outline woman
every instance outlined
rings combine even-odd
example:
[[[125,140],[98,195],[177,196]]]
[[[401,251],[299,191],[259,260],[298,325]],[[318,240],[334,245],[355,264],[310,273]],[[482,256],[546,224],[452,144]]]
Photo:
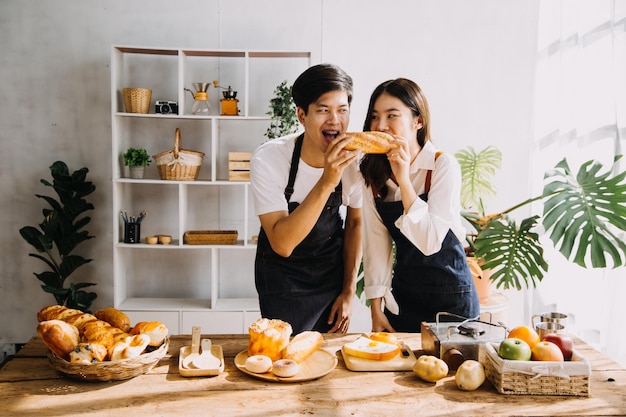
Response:
[[[381,131],[393,135],[392,148],[386,155],[366,155],[361,164],[361,170],[365,183],[363,198],[365,294],[371,301],[372,331],[420,332],[421,321],[433,322],[437,312],[447,312],[469,318],[479,316],[479,302],[461,242],[465,240],[465,231],[461,222],[460,201],[461,174],[457,161],[452,155],[438,152],[430,140],[430,116],[427,101],[420,87],[411,80],[400,78],[382,83],[372,93],[363,131]]]
[[[352,91],[352,79],[341,69],[335,65],[321,64],[307,69],[294,82],[292,94],[304,133],[271,140],[260,146],[251,157],[251,181],[256,213],[261,223],[255,266],[255,279],[262,317],[280,319],[291,324],[294,334],[307,330],[346,333],[349,326],[356,279],[362,254],[361,227],[362,186],[356,163],[357,153],[344,150],[344,146],[352,140],[344,135],[348,126]],[[346,207],[345,223],[340,213],[342,206]]]

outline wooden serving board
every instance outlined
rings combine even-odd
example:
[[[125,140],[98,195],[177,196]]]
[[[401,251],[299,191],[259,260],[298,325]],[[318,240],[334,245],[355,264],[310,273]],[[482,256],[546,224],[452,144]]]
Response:
[[[415,355],[411,349],[403,349],[398,355],[391,359],[382,361],[376,360],[371,360],[352,356],[346,353],[342,347],[341,351],[346,367],[352,371],[412,371],[414,365],[416,361]]]

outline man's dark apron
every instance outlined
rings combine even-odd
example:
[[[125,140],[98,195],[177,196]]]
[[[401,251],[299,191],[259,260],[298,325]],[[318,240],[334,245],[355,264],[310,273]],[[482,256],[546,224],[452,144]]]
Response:
[[[401,201],[393,202],[376,201],[376,208],[396,245],[396,258],[392,281],[392,293],[399,306],[399,315],[394,315],[385,308],[385,313],[392,327],[398,332],[420,332],[421,321],[434,322],[436,313],[447,312],[469,318],[478,316],[480,312],[479,300],[473,284],[473,279],[467,263],[463,247],[453,232],[449,230],[444,240],[440,251],[427,257],[409,241],[395,225],[395,221],[402,215],[404,209]],[[418,197],[427,202],[430,182],[428,174],[426,192]]]
[[[272,250],[266,234],[262,227],[259,234],[255,264],[255,282],[260,304],[261,316],[268,318],[278,318],[291,324],[294,334],[307,330],[327,331],[333,326],[326,323],[334,301],[342,290],[344,270],[343,263],[343,224],[339,211],[342,201],[342,189],[341,181],[329,198],[323,211],[314,227],[306,237],[294,250],[288,259],[277,254]],[[300,203],[290,201],[299,164],[303,135],[297,138],[292,158],[289,180],[285,192],[289,213],[293,212]]]

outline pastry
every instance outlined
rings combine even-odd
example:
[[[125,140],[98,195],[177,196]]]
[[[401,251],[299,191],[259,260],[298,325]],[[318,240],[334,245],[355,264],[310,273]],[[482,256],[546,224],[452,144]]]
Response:
[[[320,348],[323,343],[323,339],[322,334],[316,331],[304,331],[295,336],[283,351],[282,358],[285,359],[292,359],[298,363],[302,363],[307,358],[315,351]]]
[[[259,374],[268,372],[272,367],[272,360],[268,357],[264,355],[255,355],[247,358],[245,362],[245,368],[250,372]]]
[[[248,356],[261,355],[267,356],[273,361],[282,358],[282,351],[289,343],[290,337],[292,333],[292,328],[290,324],[278,319],[273,319],[261,318],[250,325],[248,330],[250,336],[248,348]]]
[[[107,322],[114,327],[118,328],[125,332],[129,332],[131,328],[131,325],[129,317],[126,314],[119,310],[111,307],[107,308],[101,309],[95,312],[95,316],[99,319]]]
[[[142,334],[146,334],[150,337],[150,341],[149,345],[157,347],[161,345],[167,336],[168,330],[166,326],[161,322],[155,321],[150,322],[137,322],[130,332],[131,335]]]
[[[108,353],[106,348],[100,344],[96,343],[79,343],[75,349],[69,353],[70,362],[73,363],[89,364],[102,361],[106,359]]]
[[[300,367],[296,361],[289,359],[280,359],[273,362],[272,367],[272,372],[275,376],[282,377],[292,377],[296,375],[300,371]]]
[[[143,353],[150,343],[150,337],[146,334],[139,334],[131,336],[126,336],[125,338],[118,341],[110,348],[108,352],[110,360],[114,360],[129,359],[137,357]]]
[[[393,138],[392,136],[386,133],[373,131],[367,132],[349,132],[345,135],[355,138],[343,149],[350,150],[359,150],[363,153],[370,154],[384,154],[391,150],[392,146],[390,142]]]
[[[69,353],[73,351],[78,345],[80,341],[78,329],[72,325],[60,320],[47,320],[39,323],[37,327],[37,333],[47,347],[57,356],[64,359],[69,359]]]

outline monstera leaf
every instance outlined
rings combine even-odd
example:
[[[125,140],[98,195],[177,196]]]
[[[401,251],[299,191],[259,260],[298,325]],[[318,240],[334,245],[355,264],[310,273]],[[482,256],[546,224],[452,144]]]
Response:
[[[501,166],[502,153],[494,146],[489,146],[478,153],[470,146],[456,152],[455,157],[459,163],[462,173],[461,202],[464,209],[476,208],[484,217],[485,211],[483,198],[494,196],[496,192],[493,182],[497,168],[498,170]]]

